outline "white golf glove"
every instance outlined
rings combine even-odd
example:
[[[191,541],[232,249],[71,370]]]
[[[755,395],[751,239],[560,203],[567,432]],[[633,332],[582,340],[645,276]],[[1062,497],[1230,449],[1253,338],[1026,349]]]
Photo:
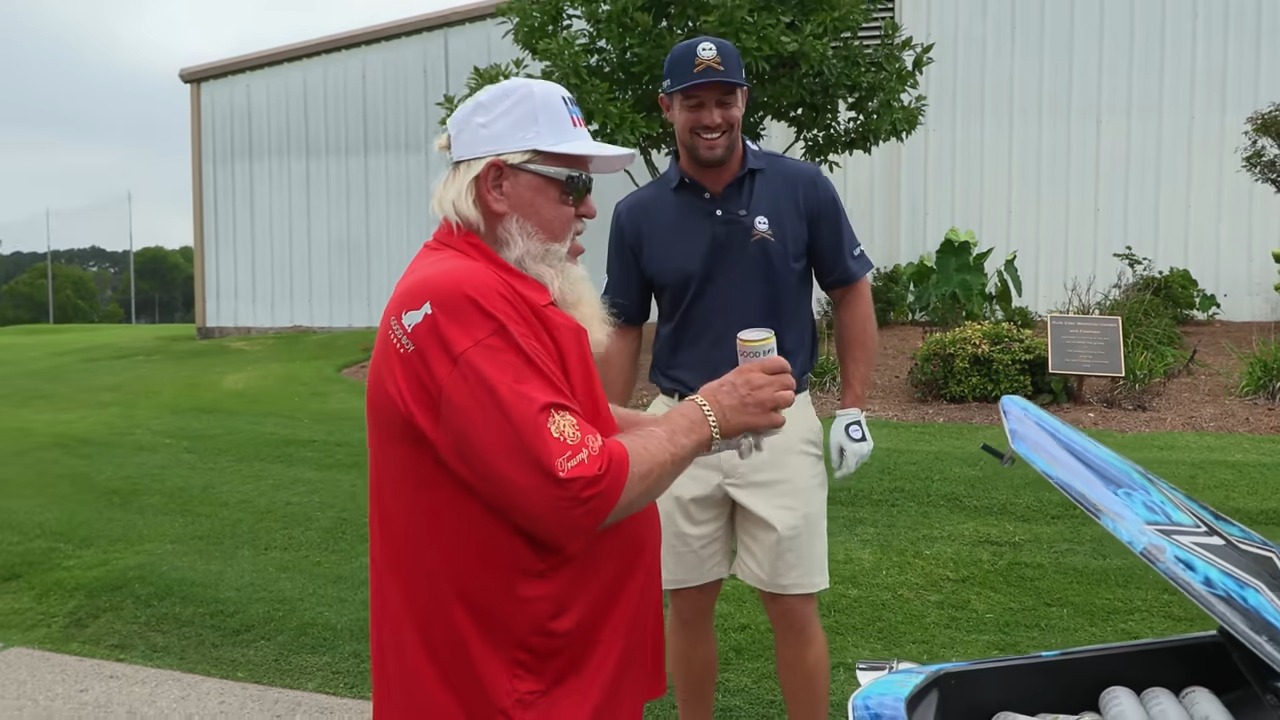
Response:
[[[747,434],[727,439],[722,439],[718,445],[710,450],[700,454],[704,457],[731,451],[736,452],[740,458],[745,459],[751,456],[753,452],[762,449],[760,437],[755,435]]]
[[[838,480],[850,475],[868,459],[873,449],[874,444],[863,412],[855,407],[838,410],[830,427],[828,442],[828,451],[835,478]]]

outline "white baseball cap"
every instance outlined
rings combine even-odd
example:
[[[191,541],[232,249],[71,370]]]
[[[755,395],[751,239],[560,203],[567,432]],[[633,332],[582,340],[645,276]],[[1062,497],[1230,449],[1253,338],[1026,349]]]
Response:
[[[458,106],[446,122],[450,137],[450,157],[455,162],[514,152],[535,151],[586,157],[591,158],[590,171],[594,174],[608,174],[623,171],[635,160],[635,150],[595,141],[592,137],[576,100],[566,89],[557,83],[535,78],[515,77],[482,88]]]

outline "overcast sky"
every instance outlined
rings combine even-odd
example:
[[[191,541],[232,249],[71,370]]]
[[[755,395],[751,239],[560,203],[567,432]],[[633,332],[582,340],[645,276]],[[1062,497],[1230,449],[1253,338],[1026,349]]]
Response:
[[[54,247],[95,244],[112,249],[128,248],[128,193],[132,193],[135,248],[156,244],[174,247],[192,242],[189,89],[177,78],[180,68],[464,4],[456,0],[63,0],[0,0],[0,252],[45,249],[45,209],[50,208]]]

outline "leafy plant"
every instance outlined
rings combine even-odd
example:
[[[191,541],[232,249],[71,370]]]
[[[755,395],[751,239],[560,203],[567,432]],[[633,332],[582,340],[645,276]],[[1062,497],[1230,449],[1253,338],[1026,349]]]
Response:
[[[1012,307],[1011,311],[1006,314],[1002,311],[1000,319],[1017,327],[1027,329],[1035,329],[1041,318],[1038,314],[1033,311],[1028,307],[1019,305]]]
[[[1240,149],[1242,167],[1256,182],[1271,187],[1275,192],[1280,193],[1280,103],[1273,102],[1268,106],[1252,113],[1246,118],[1245,143]]]
[[[872,272],[871,286],[876,319],[879,326],[907,323],[912,319],[908,305],[910,297],[910,283],[905,273],[904,266],[900,263],[887,268],[878,268]]]
[[[877,21],[871,13],[882,4],[874,0],[742,0],[733,3],[663,2],[656,0],[507,0],[497,10],[521,56],[512,61],[473,68],[462,94],[446,94],[439,104],[447,116],[460,102],[483,86],[510,76],[540,77],[557,82],[574,94],[597,136],[637,149],[651,177],[661,173],[653,157],[671,146],[671,134],[656,100],[665,54],[677,42],[703,34],[725,37],[736,45],[743,56],[752,90],[742,129],[747,136],[760,141],[771,123],[787,125],[795,136],[786,151],[799,145],[803,158],[832,170],[849,154],[868,151],[885,142],[906,140],[923,121],[927,100],[918,90],[934,44],[915,42],[892,17]],[[874,42],[858,40],[874,27]]]
[[[1190,271],[1184,268],[1171,267],[1166,271],[1156,271],[1151,259],[1137,255],[1130,246],[1126,246],[1125,252],[1112,254],[1130,270],[1130,280],[1115,290],[1112,303],[1129,296],[1138,295],[1154,298],[1162,303],[1175,323],[1182,324],[1188,322],[1198,315],[1208,318],[1216,317],[1221,312],[1221,306],[1215,295],[1207,292],[1199,284]],[[1104,314],[1117,314],[1112,311]]]
[[[908,308],[913,317],[920,317],[942,328],[953,328],[963,323],[1014,317],[1014,295],[1021,297],[1022,287],[1020,274],[1016,266],[1016,251],[1009,253],[1002,264],[989,275],[985,264],[993,252],[993,247],[976,253],[978,242],[972,230],[961,233],[957,227],[951,227],[932,256],[923,256],[917,261],[906,264],[903,270],[910,284],[910,297]]]
[[[1110,303],[1104,314],[1121,316],[1125,364],[1125,376],[1111,380],[1099,399],[1104,406],[1134,409],[1145,409],[1164,386],[1165,382],[1190,363],[1193,355],[1185,350],[1185,340],[1170,313],[1166,302],[1158,296],[1130,293],[1119,297]]]
[[[1047,374],[1048,352],[1046,339],[1033,331],[1003,322],[980,321],[965,323],[956,328],[929,334],[916,352],[913,364],[908,373],[908,380],[918,399],[951,402],[995,402],[1004,394],[1015,394],[1032,398],[1041,403],[1060,402],[1066,400],[1069,384],[1063,378],[1051,377]]]
[[[1265,340],[1254,339],[1254,348],[1250,351],[1240,351],[1229,345],[1230,352],[1242,363],[1237,379],[1235,394],[1243,398],[1271,403],[1280,403],[1280,343],[1273,337]]]
[[[1151,259],[1138,255],[1130,245],[1122,252],[1113,254],[1128,271],[1121,270],[1112,284],[1100,290],[1094,290],[1093,277],[1084,288],[1077,282],[1068,285],[1068,299],[1061,312],[1075,314],[1120,316],[1121,320],[1125,362],[1125,377],[1108,379],[1096,399],[1102,406],[1141,410],[1148,408],[1170,379],[1195,364],[1195,350],[1188,351],[1178,326],[1198,315],[1214,317],[1220,309],[1216,296],[1205,291],[1188,269],[1172,267],[1165,271],[1156,271]]]
[[[1271,250],[1271,256],[1274,264],[1280,266],[1280,250]],[[1272,288],[1280,295],[1280,282],[1277,282]],[[1280,274],[1280,268],[1277,268],[1277,274]]]
[[[841,380],[839,364],[835,356],[824,353],[819,356],[809,376],[809,389],[813,392],[833,395],[838,394],[841,388]]]

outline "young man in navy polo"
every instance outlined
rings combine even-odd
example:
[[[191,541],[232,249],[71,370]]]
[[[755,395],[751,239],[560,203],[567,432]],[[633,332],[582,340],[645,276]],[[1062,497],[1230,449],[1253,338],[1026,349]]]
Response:
[[[657,500],[663,525],[662,578],[669,595],[669,667],[682,720],[711,718],[717,666],[714,609],[722,580],[731,573],[758,589],[774,631],[779,680],[790,719],[829,716],[829,660],[815,595],[829,586],[826,522],[827,484],[823,429],[806,389],[818,352],[813,297],[814,282],[833,299],[842,387],[841,404],[826,444],[837,478],[850,474],[868,458],[873,446],[863,415],[875,357],[877,334],[868,275],[874,266],[856,238],[833,183],[815,165],[763,150],[741,137],[741,124],[749,89],[741,57],[731,42],[700,36],[676,45],[666,59],[659,103],[675,134],[676,154],[666,172],[619,202],[613,212],[604,294],[620,325],[598,363],[609,400],[625,405],[634,391],[643,326],[655,298],[658,310],[650,379],[661,391],[648,410],[659,414],[737,364],[736,337],[740,330],[763,327],[775,330],[779,352],[793,365],[798,395],[779,434],[764,437],[762,450],[744,459],[731,452],[700,458]]]

